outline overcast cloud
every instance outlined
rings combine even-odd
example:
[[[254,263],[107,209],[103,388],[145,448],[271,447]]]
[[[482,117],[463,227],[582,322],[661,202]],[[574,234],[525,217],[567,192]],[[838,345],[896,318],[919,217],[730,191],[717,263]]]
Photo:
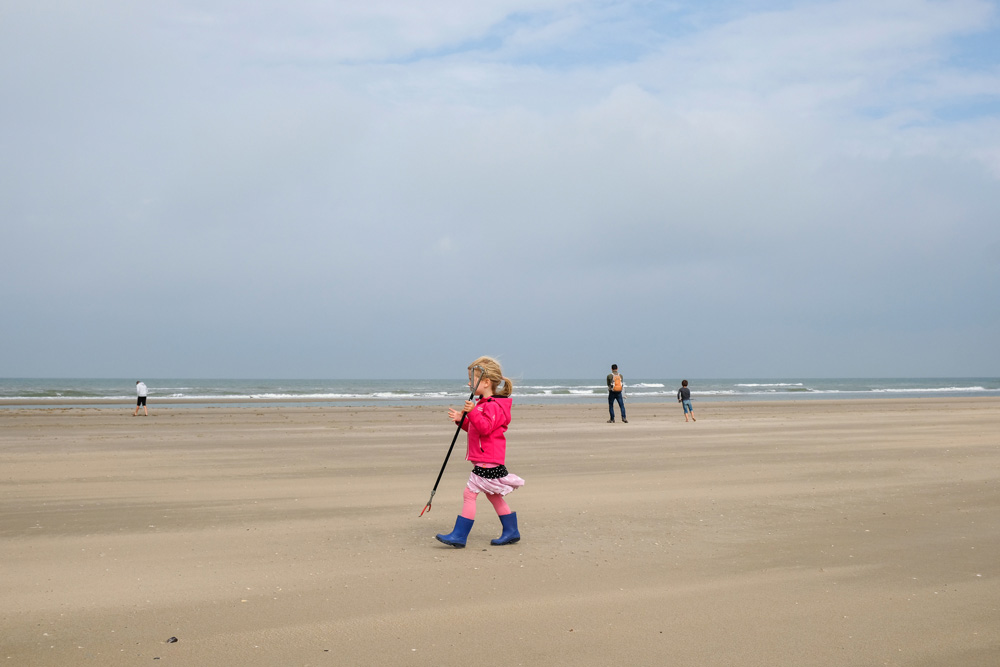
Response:
[[[479,353],[498,355],[511,375],[529,378],[602,376],[614,360],[633,377],[997,376],[1000,361],[1000,3],[986,0],[680,1],[671,3],[540,0],[309,2],[14,2],[0,9],[0,306],[0,377],[451,377]]]

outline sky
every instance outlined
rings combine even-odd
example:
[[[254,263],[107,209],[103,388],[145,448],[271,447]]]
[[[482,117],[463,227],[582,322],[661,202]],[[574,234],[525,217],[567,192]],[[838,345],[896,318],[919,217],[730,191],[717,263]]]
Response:
[[[321,378],[450,378],[481,354],[497,356],[511,378],[603,378],[612,362],[636,378],[939,377],[1000,375],[1000,0],[676,0],[458,0],[86,2],[7,0],[0,16],[0,377]]]

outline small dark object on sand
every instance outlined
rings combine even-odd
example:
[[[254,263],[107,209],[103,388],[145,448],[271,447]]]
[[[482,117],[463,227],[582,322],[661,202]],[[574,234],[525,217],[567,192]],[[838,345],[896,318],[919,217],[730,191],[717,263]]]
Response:
[[[178,642],[178,641],[177,637],[170,637],[167,641],[166,639],[166,643],[174,643]]]

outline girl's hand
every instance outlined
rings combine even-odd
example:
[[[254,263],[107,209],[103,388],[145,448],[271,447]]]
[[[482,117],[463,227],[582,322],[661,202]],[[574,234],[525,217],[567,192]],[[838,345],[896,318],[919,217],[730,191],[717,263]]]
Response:
[[[474,408],[476,404],[472,401],[466,401],[464,405],[463,411],[459,411],[449,407],[449,416],[451,420],[457,423],[461,420],[464,413],[471,412]]]

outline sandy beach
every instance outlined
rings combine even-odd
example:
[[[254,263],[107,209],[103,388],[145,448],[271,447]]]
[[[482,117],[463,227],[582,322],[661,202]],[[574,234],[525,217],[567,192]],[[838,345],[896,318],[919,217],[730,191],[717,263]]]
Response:
[[[816,665],[997,666],[1000,657],[1000,399],[943,399],[696,404],[698,423],[686,423],[677,404],[629,404],[629,424],[606,424],[606,405],[516,406],[508,440],[508,468],[528,481],[508,499],[519,517],[521,542],[493,548],[501,524],[484,497],[466,549],[438,544],[433,534],[451,531],[468,471],[461,438],[428,514],[420,517],[454,431],[441,407],[151,407],[151,417],[132,417],[133,408],[0,409],[0,660],[9,665],[551,665],[798,666]]]

